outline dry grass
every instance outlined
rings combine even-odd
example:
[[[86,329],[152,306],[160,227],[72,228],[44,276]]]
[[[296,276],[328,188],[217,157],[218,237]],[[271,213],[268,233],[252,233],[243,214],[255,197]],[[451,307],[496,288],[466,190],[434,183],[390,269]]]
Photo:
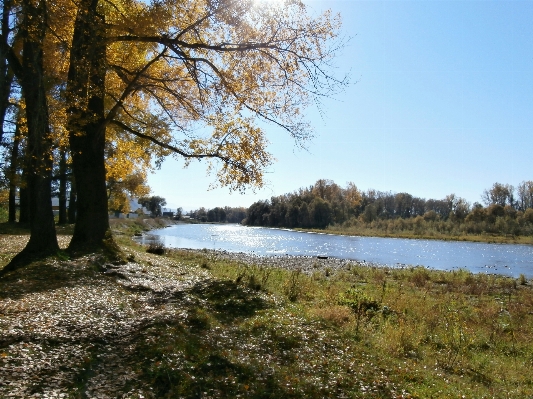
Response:
[[[355,318],[353,313],[348,307],[344,306],[336,305],[331,306],[322,308],[311,308],[309,311],[309,315],[313,317],[319,318],[325,322],[337,327],[341,327],[346,326],[354,322]]]

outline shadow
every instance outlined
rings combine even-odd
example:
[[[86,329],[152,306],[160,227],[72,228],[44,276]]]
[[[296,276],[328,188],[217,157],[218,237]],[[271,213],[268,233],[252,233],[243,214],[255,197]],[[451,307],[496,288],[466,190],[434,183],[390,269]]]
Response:
[[[31,235],[30,227],[30,223],[25,223],[15,222],[17,223],[9,222],[2,222],[0,225],[0,234],[15,235]],[[56,234],[72,235],[74,230],[74,224],[66,224],[62,225],[56,224]]]
[[[18,223],[2,222],[4,223],[0,223],[0,234],[15,235],[30,235],[30,228],[29,224],[23,223]]]
[[[227,324],[237,318],[248,318],[254,316],[256,311],[268,308],[269,304],[259,297],[257,292],[243,287],[232,281],[210,281],[197,284],[190,292],[201,300],[205,300],[208,304],[215,312],[215,317],[220,321]]]
[[[146,354],[150,354],[152,361],[142,363],[141,371],[138,375],[139,380],[149,384],[151,390],[157,398],[174,398],[178,397],[189,398],[227,398],[244,397],[257,399],[270,398],[320,398],[325,396],[318,386],[301,380],[297,389],[287,384],[287,375],[278,373],[271,363],[250,361],[248,350],[245,345],[247,337],[242,337],[243,343],[235,342],[240,336],[229,335],[227,330],[208,327],[199,332],[194,317],[180,322],[155,324],[140,332],[134,352],[138,359],[146,358]],[[169,353],[180,354],[173,358]],[[122,359],[126,363],[133,359]]]
[[[42,261],[34,261],[29,264],[20,267],[13,271],[8,272],[0,278],[0,299],[7,299],[5,298],[17,299],[30,293],[37,293],[51,291],[61,288],[70,287],[74,287],[85,284],[82,277],[95,274],[97,269],[85,268],[68,268],[58,267],[49,263],[49,259]]]

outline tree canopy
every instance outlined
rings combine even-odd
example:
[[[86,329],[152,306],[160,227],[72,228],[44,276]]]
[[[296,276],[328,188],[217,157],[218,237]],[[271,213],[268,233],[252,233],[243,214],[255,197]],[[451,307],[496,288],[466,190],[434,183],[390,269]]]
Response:
[[[158,196],[152,196],[150,197],[145,197],[138,199],[138,203],[149,210],[153,216],[161,216],[162,214],[162,207],[166,205],[166,199]]]

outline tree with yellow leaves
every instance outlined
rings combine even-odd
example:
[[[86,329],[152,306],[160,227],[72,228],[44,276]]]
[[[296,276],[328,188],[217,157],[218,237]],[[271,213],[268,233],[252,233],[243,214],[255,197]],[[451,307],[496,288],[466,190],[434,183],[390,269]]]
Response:
[[[174,0],[147,2],[128,0],[100,2],[96,0],[81,0],[78,5],[71,48],[67,90],[70,139],[74,171],[78,185],[78,216],[71,249],[93,249],[101,246],[108,228],[105,177],[105,135],[110,131],[120,131],[138,139],[150,150],[162,156],[173,154],[184,159],[186,164],[197,158],[208,161],[208,171],[215,173],[218,184],[242,191],[248,186],[262,186],[264,169],[273,163],[264,129],[258,126],[257,121],[268,122],[284,129],[301,145],[313,134],[301,111],[312,102],[331,95],[345,83],[329,75],[329,64],[336,50],[335,41],[340,20],[328,12],[316,17],[310,16],[305,4],[298,0],[264,3],[248,0]]]
[[[109,209],[116,212],[127,213],[130,211],[130,207],[129,200],[134,197],[138,198],[146,196],[150,193],[150,187],[146,184],[147,176],[147,172],[152,168],[151,163],[152,158],[150,153],[146,151],[141,145],[134,140],[126,140],[126,137],[115,136],[112,141],[108,140],[106,151],[106,170],[107,190]]]

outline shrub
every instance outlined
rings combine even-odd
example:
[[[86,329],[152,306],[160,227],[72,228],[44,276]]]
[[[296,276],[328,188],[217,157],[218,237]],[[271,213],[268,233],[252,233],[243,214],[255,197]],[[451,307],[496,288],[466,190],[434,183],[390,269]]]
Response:
[[[287,297],[291,302],[296,302],[299,297],[302,293],[302,287],[300,281],[301,274],[301,270],[294,270],[290,275],[289,279],[285,282],[284,287],[284,292]]]
[[[428,271],[428,270],[423,267],[417,267],[412,269],[413,272],[411,276],[410,275],[410,280],[415,286],[420,288],[425,286],[427,281],[430,280],[430,275]]]

